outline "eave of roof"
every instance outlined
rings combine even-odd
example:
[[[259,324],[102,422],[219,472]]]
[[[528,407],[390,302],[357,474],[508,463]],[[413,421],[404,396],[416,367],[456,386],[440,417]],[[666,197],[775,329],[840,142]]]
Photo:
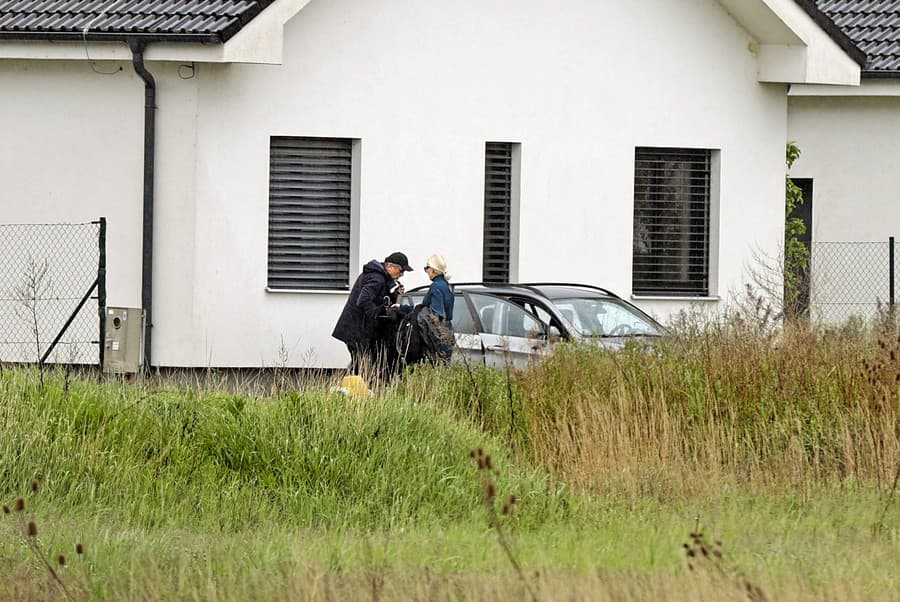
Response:
[[[309,0],[0,0],[0,58],[34,60],[96,60],[129,60],[128,43],[139,40],[148,43],[144,56],[145,61],[187,61],[205,63],[237,63],[280,64],[283,58],[284,25],[308,4]],[[67,13],[53,17],[53,11],[62,8],[69,9]]]
[[[900,71],[890,70],[865,70],[861,72],[861,77],[868,79],[895,79],[900,78]]]
[[[148,41],[154,41],[178,43],[222,44],[224,39],[218,34],[191,34],[169,33],[154,33],[136,32],[132,33],[116,32],[96,32],[90,31],[82,33],[74,32],[18,32],[0,31],[0,40],[28,41],[69,42],[126,42],[133,39],[140,39]]]
[[[865,61],[865,55],[808,0],[718,0],[728,13],[750,36],[749,50],[757,56],[757,80],[766,83],[859,85],[861,66]]]

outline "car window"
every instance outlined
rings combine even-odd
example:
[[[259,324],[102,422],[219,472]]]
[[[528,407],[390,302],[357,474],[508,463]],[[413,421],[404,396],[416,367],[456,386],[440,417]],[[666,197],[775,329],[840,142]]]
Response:
[[[468,334],[477,334],[477,328],[469,307],[461,293],[456,293],[455,296],[453,316],[452,318],[453,330],[455,333]],[[417,292],[404,295],[400,303],[405,305],[414,306],[423,302],[425,294],[424,292]]]
[[[524,309],[543,323],[546,330],[549,326],[553,325],[559,327],[558,323],[545,307],[531,300],[518,297],[511,297],[510,300]]]
[[[551,336],[558,337],[568,329],[551,313],[549,308],[531,299],[516,296],[512,296],[507,299],[526,310],[525,311],[538,319],[543,324],[543,331],[550,334]],[[548,299],[547,303],[553,305]]]
[[[534,314],[543,322],[548,325],[551,325],[553,318],[542,306],[534,305],[531,307]]]
[[[519,306],[511,302],[490,295],[470,294],[469,298],[479,318],[484,333],[504,336],[530,338],[540,338],[545,336],[545,327],[539,320]]]
[[[562,315],[582,334],[588,336],[658,336],[662,334],[656,325],[651,322],[637,310],[616,299],[598,298],[571,298],[569,299],[558,299],[554,302]]]
[[[454,332],[464,334],[477,334],[477,328],[468,304],[461,294],[455,294],[454,309],[452,322]]]
[[[414,306],[422,302],[424,298],[425,292],[414,292],[416,293],[406,294],[399,300],[400,305],[405,305]]]

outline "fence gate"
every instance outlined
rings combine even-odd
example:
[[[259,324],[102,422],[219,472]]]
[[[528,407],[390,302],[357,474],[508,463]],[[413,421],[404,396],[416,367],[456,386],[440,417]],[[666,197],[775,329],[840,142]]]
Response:
[[[0,224],[0,361],[30,363],[102,364],[103,312],[106,302],[105,261],[106,219],[102,218],[94,222],[75,224]]]
[[[811,287],[810,304],[814,318],[829,322],[840,322],[852,316],[868,318],[875,316],[879,308],[893,307],[896,302],[896,286],[898,279],[895,238],[891,236],[886,242],[813,242],[811,252]]]

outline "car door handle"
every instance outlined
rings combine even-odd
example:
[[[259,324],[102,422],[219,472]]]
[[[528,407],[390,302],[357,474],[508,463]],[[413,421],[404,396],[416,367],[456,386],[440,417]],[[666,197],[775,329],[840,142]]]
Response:
[[[493,346],[488,346],[487,349],[491,351],[500,352],[504,352],[508,351],[508,347],[500,345],[495,345]]]

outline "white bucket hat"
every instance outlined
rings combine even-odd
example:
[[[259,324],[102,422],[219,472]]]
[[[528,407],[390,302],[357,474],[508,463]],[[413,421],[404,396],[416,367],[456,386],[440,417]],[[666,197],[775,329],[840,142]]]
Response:
[[[443,257],[439,254],[433,254],[427,259],[426,266],[431,268],[440,274],[444,275],[445,279],[450,280],[450,275],[446,271],[447,266],[445,261]]]

